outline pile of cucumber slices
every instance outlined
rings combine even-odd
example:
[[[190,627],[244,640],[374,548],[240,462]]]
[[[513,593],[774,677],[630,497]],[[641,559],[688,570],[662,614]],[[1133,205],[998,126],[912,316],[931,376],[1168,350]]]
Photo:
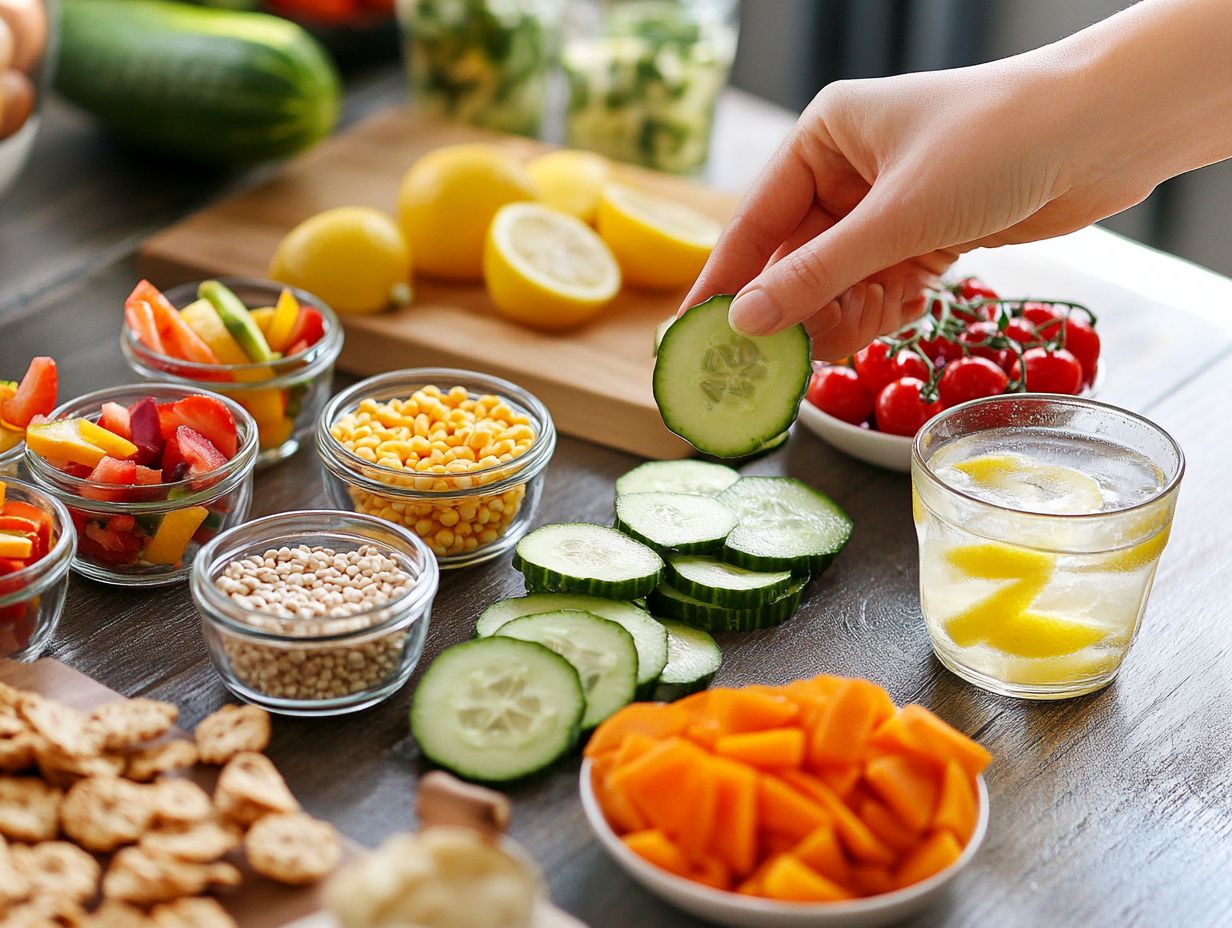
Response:
[[[615,527],[586,523],[545,524],[518,543],[513,564],[523,575],[528,595],[496,602],[477,619],[476,639],[443,652],[423,674],[410,709],[412,730],[424,756],[464,777],[493,783],[517,779],[546,768],[574,746],[579,735],[635,699],[673,700],[708,686],[722,659],[711,631],[751,631],[778,625],[792,616],[809,581],[828,565],[850,537],[851,522],[831,499],[794,478],[744,477],[726,466],[698,461],[644,463],[616,481]]]

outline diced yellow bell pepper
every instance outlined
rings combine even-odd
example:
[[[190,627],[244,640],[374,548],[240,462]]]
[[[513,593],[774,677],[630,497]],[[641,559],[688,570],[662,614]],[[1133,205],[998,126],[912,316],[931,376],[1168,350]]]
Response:
[[[154,536],[145,547],[144,560],[151,564],[177,565],[182,559],[186,548],[192,537],[208,515],[208,508],[197,506],[173,511],[164,515]]]
[[[2,481],[0,481],[0,507],[2,507],[5,501],[6,497],[7,485]]]
[[[268,336],[269,327],[275,312],[274,307],[265,306],[250,310],[250,315],[264,336]]]
[[[96,446],[101,448],[112,457],[120,459],[127,459],[136,455],[139,449],[132,442],[89,420],[78,419],[80,433],[83,439]]]
[[[24,438],[24,430],[14,429],[0,423],[0,453],[7,452],[20,443]]]
[[[291,418],[283,417],[271,422],[258,422],[259,428],[259,446],[261,450],[279,447],[291,437],[295,423]]]
[[[32,540],[28,537],[14,533],[0,531],[0,557],[18,559],[25,559],[31,556],[33,548]]]
[[[107,453],[103,448],[87,440],[80,429],[81,419],[67,419],[32,424],[27,428],[26,435],[27,448],[32,452],[56,463],[73,463],[94,467]]]
[[[276,424],[283,418],[286,406],[286,392],[281,390],[256,390],[252,391],[237,392],[233,395],[242,406],[248,410],[263,431],[267,426]]]
[[[252,362],[235,339],[227,330],[219,314],[207,300],[199,299],[180,310],[181,317],[211,349],[222,364],[247,364]]]
[[[300,313],[300,307],[297,300],[289,289],[284,288],[279,297],[267,337],[270,348],[275,351],[285,351],[288,346],[288,342]]]

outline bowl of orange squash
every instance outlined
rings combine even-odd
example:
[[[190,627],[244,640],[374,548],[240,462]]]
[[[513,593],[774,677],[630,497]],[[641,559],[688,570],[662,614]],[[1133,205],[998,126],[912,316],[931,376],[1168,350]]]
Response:
[[[985,749],[920,705],[896,707],[883,689],[869,681],[825,675],[780,686],[706,690],[674,703],[637,703],[622,709],[599,726],[588,744],[579,782],[584,813],[601,846],[637,883],[682,910],[717,923],[742,928],[801,928],[827,925],[870,928],[899,921],[936,903],[979,850],[988,824],[988,795],[982,772],[992,758]]]

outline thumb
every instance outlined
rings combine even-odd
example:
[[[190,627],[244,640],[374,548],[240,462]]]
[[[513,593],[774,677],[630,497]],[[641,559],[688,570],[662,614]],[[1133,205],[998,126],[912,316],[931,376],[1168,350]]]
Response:
[[[733,329],[747,335],[768,335],[787,328],[808,318],[862,280],[911,256],[895,244],[903,217],[891,210],[892,197],[872,191],[839,222],[765,268],[736,295],[728,318]]]

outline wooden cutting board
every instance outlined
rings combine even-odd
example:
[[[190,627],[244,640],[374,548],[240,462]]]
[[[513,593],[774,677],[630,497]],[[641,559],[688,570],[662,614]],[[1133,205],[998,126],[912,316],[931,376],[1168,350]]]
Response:
[[[318,912],[322,909],[319,887],[296,888],[281,885],[254,874],[242,861],[234,861],[244,872],[244,884],[235,892],[219,898],[242,928],[279,928]],[[76,708],[86,710],[124,697],[99,682],[53,659],[45,658],[29,664],[0,659],[0,682],[25,690],[35,692]],[[364,852],[360,846],[343,837],[343,861],[353,859]],[[212,790],[212,778],[193,776],[208,790]],[[188,738],[182,730],[175,729],[173,737]]]
[[[455,285],[417,278],[411,306],[377,315],[345,318],[346,342],[339,364],[348,373],[367,375],[410,367],[443,366],[477,370],[507,378],[539,396],[549,408],[559,431],[648,457],[669,458],[686,456],[690,448],[663,426],[652,398],[653,334],[656,324],[676,310],[685,292],[650,292],[627,288],[599,319],[576,331],[560,335],[543,335],[499,318],[491,308],[482,285]],[[281,236],[298,222],[326,208],[362,204],[394,213],[400,181],[410,165],[426,151],[443,145],[479,141],[493,142],[522,158],[531,158],[550,147],[528,139],[494,135],[473,128],[432,121],[399,107],[381,112],[296,159],[268,181],[186,219],[149,239],[138,253],[142,273],[161,287],[221,275],[262,276]],[[724,221],[732,214],[737,198],[688,180],[628,166],[617,166],[617,179],[659,192]]]

